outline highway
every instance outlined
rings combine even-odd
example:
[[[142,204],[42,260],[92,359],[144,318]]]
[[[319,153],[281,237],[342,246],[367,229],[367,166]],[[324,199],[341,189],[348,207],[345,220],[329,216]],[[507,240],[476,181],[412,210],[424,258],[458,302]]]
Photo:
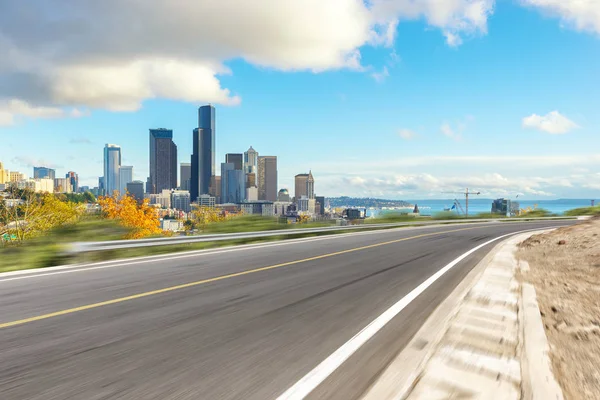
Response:
[[[409,228],[293,240],[251,246],[113,262],[58,270],[41,270],[21,275],[0,275],[0,399],[14,400],[187,399],[274,399],[287,392],[379,316],[453,260],[472,249],[502,235],[525,230],[573,224],[573,220],[523,223],[495,223]],[[435,308],[494,245],[495,241],[470,254],[435,281],[333,370],[326,373],[308,395],[310,399],[358,399],[392,358],[403,348]]]

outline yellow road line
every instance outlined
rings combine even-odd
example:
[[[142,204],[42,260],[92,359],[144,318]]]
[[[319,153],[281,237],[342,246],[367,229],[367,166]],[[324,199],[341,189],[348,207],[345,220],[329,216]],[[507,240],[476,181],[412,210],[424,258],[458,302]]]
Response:
[[[483,228],[480,226],[423,234],[409,237],[350,249],[307,258],[278,264],[230,274],[220,276],[188,283],[151,291],[140,293],[133,295],[63,310],[10,322],[0,323],[0,329],[11,327],[28,323],[83,311],[100,307],[124,302],[137,299],[182,289],[241,276],[274,269],[297,264],[331,257],[363,250],[387,245],[419,238],[438,235],[448,233]]]

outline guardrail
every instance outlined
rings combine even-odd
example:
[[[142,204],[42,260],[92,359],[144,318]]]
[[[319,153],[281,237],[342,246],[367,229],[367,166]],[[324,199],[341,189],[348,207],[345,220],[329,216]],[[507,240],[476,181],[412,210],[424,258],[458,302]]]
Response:
[[[262,238],[277,236],[296,236],[314,233],[322,233],[355,230],[371,230],[394,227],[473,223],[494,222],[525,222],[535,220],[572,220],[576,217],[539,217],[537,218],[513,218],[491,219],[477,219],[467,220],[463,219],[426,221],[415,221],[396,223],[368,224],[299,229],[286,229],[265,231],[199,235],[195,236],[184,236],[129,240],[119,240],[95,242],[77,242],[72,244],[69,253],[74,254],[110,250],[157,246],[186,244],[204,242],[210,242],[245,239]]]

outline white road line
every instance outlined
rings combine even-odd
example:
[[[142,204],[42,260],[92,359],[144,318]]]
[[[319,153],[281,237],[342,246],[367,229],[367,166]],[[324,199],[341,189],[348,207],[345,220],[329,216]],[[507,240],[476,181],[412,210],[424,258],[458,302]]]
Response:
[[[346,237],[388,233],[398,231],[405,231],[434,227],[440,226],[426,226],[424,227],[416,227],[385,229],[373,231],[339,234],[310,238],[290,239],[275,243],[264,243],[235,246],[222,249],[211,249],[192,251],[178,254],[174,256],[162,255],[142,257],[135,258],[127,262],[120,260],[107,261],[86,265],[60,266],[41,269],[34,269],[19,271],[13,271],[0,274],[0,283],[17,280],[28,279],[47,276],[119,267],[134,265],[145,263],[166,261],[194,257],[249,250],[261,249],[270,247],[288,245],[315,241],[339,239]]]
[[[298,400],[303,399],[325,380],[364,344],[370,339],[390,321],[396,316],[417,297],[442,276],[464,259],[481,248],[487,245],[503,238],[528,231],[541,229],[537,228],[503,235],[495,238],[475,247],[460,256],[435,273],[375,319],[302,378],[286,391],[277,398],[277,400]]]

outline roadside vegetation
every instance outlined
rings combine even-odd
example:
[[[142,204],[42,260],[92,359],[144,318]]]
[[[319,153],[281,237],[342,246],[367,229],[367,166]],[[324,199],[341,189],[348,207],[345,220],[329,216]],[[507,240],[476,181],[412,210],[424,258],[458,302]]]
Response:
[[[588,207],[578,208],[566,211],[563,215],[570,216],[600,216],[600,205],[598,206]]]

